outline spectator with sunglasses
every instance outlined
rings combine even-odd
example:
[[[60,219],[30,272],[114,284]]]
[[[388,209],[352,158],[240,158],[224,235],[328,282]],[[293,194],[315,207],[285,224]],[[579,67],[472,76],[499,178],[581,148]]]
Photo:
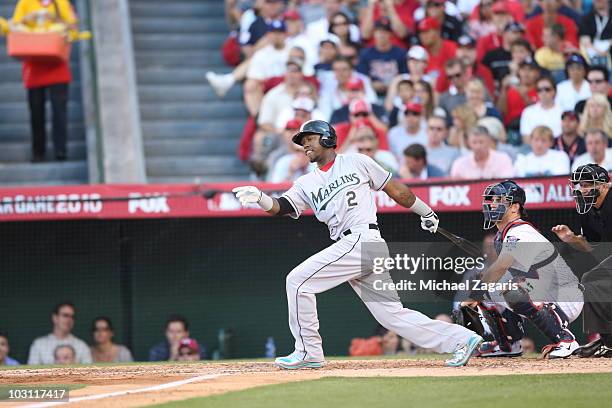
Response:
[[[554,137],[558,136],[562,133],[561,122],[561,118],[563,111],[561,107],[555,102],[556,89],[554,80],[549,76],[543,76],[536,82],[536,87],[539,100],[538,102],[524,109],[520,121],[520,133],[523,139],[524,143],[528,143],[529,137],[534,129],[538,126],[547,126],[552,130]]]
[[[390,149],[387,137],[387,127],[375,117],[371,105],[367,100],[362,98],[353,100],[349,105],[349,121],[341,123],[335,126],[337,137],[338,152],[343,152],[349,148],[356,140],[355,135],[358,128],[363,126],[367,126],[373,129],[378,140],[380,149],[386,150]]]
[[[609,83],[609,73],[606,67],[602,66],[591,66],[588,71],[587,78],[592,95],[599,94],[603,95],[608,98],[608,102],[612,107],[612,87]],[[577,103],[574,109],[577,113],[582,114],[586,103],[586,99]]]
[[[357,130],[356,135],[355,150],[359,153],[370,157],[382,167],[394,175],[398,175],[399,169],[399,165],[397,160],[391,152],[384,150],[380,150],[378,147],[379,143],[373,128],[367,126],[363,126]]]
[[[429,159],[429,163],[443,171],[444,175],[448,174],[451,166],[455,159],[460,156],[460,152],[458,148],[447,145],[446,142],[449,133],[446,118],[438,116],[431,116],[427,122],[427,144],[425,145]]]
[[[82,340],[72,335],[75,319],[75,306],[69,302],[63,302],[56,305],[53,310],[51,316],[53,327],[52,332],[46,336],[37,338],[32,344],[30,348],[28,362],[29,365],[37,365],[54,364],[55,360],[54,352],[59,346],[68,345],[74,349],[75,353],[75,362],[82,364],[88,364],[92,363],[92,358],[90,350],[87,344]]]
[[[92,323],[92,336],[94,344],[91,348],[92,357],[94,362],[132,362],[133,358],[131,353],[128,348],[122,345],[119,345],[113,342],[114,330],[111,320],[107,317],[101,316],[94,319]]]

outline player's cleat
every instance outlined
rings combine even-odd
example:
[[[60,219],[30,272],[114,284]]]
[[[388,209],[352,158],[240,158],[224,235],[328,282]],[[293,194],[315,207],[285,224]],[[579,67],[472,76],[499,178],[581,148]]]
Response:
[[[598,358],[603,357],[608,358],[612,358],[612,347],[605,346],[601,338],[594,341],[583,346],[578,350],[576,354],[583,358]]]
[[[217,74],[210,71],[206,73],[206,77],[208,81],[213,88],[215,92],[219,97],[223,97],[235,83],[235,79],[232,73],[226,74]]]
[[[488,341],[482,343],[478,350],[475,354],[475,356],[480,357],[520,357],[523,353],[521,342],[519,341],[512,342],[510,350],[502,350],[499,345],[497,341]]]
[[[283,357],[279,357],[275,359],[275,365],[280,368],[292,370],[292,369],[311,368],[315,369],[323,367],[324,361],[303,360],[303,352],[294,351],[294,352],[287,356]]]
[[[445,365],[452,367],[458,367],[466,365],[472,355],[480,346],[484,340],[480,335],[474,334],[468,339],[467,343],[460,348],[454,352],[453,358],[446,360]]]
[[[573,355],[580,347],[576,340],[562,341],[558,343],[546,345],[542,350],[542,358],[547,359],[552,359],[567,358]]]

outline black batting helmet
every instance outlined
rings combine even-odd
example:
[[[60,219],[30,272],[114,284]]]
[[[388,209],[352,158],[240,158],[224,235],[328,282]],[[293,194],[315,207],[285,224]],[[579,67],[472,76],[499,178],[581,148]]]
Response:
[[[321,120],[311,120],[304,123],[301,127],[298,133],[293,136],[292,140],[295,144],[302,145],[302,140],[304,136],[312,134],[320,135],[319,142],[324,148],[335,148],[337,145],[337,138],[335,130],[329,123]]]
[[[580,166],[572,172],[570,182],[574,199],[575,199],[577,212],[580,214],[588,213],[596,202],[600,194],[598,187],[600,185],[609,183],[610,178],[607,170],[596,164],[593,163]]]

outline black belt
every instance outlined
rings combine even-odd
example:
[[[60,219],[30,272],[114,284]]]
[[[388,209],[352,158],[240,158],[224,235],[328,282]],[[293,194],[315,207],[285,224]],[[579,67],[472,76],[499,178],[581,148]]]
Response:
[[[374,230],[379,230],[379,228],[377,224],[370,224],[368,225],[369,229]],[[346,229],[342,234],[343,236],[347,236],[351,234],[353,234],[352,233],[351,229]],[[340,241],[341,238],[340,238],[336,241]]]

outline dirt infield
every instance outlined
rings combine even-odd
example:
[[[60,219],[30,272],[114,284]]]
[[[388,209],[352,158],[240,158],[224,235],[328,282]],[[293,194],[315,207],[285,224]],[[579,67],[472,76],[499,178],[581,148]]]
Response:
[[[515,359],[472,359],[468,367],[456,368],[445,368],[441,359],[357,360],[332,360],[321,370],[281,371],[268,362],[205,363],[179,364],[155,364],[120,366],[100,366],[71,368],[17,369],[0,371],[0,385],[13,384],[27,385],[46,384],[85,384],[87,387],[70,392],[71,407],[135,407],[195,397],[199,397],[250,388],[256,386],[322,378],[328,376],[364,377],[385,376],[445,376],[576,373],[612,372],[612,359],[594,359],[542,360],[534,358],[519,358]],[[34,404],[12,404],[2,403],[3,407],[45,406]],[[107,395],[115,393],[123,395]]]

